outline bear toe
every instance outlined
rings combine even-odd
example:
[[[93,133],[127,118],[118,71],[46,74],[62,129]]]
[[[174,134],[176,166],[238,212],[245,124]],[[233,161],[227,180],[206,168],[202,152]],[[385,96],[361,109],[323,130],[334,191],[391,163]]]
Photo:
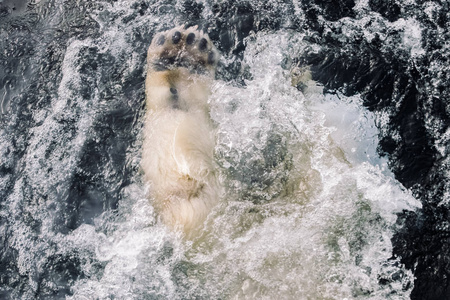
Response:
[[[186,40],[186,44],[188,45],[192,45],[195,41],[195,34],[193,33],[189,33],[187,36]]]
[[[208,41],[204,38],[202,38],[199,43],[198,46],[199,50],[203,52],[207,50],[208,45]]]
[[[176,31],[172,36],[172,40],[173,44],[178,44],[180,42],[181,38],[182,37],[180,32],[178,31]]]
[[[163,45],[165,42],[165,36],[163,35],[159,35],[161,36],[158,36],[156,41],[157,45]]]
[[[149,67],[156,71],[169,70],[182,67],[186,68],[192,73],[214,73],[217,61],[219,56],[217,51],[207,35],[197,30],[197,26],[185,29],[179,27],[157,34],[154,38],[148,50],[148,59]]]

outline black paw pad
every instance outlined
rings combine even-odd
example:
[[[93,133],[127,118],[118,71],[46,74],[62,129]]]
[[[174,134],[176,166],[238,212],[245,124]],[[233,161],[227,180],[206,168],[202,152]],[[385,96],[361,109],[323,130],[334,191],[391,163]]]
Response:
[[[195,34],[193,33],[189,33],[186,39],[186,44],[188,45],[192,45],[195,41]]]
[[[198,47],[201,52],[202,50],[202,52],[207,50],[207,40],[204,38],[202,38],[199,43]]]
[[[178,44],[181,39],[181,33],[178,31],[177,31],[173,34],[172,38],[172,42],[175,44]]]
[[[164,35],[160,35],[157,39],[156,43],[158,44],[156,45],[163,45],[165,42],[165,37]]]
[[[211,65],[215,63],[215,56],[214,52],[210,52],[208,55],[207,63]]]

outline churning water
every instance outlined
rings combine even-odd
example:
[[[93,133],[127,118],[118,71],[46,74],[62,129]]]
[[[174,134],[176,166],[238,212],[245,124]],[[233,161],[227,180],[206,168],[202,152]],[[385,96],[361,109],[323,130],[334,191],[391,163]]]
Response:
[[[446,223],[425,203],[431,202],[420,186],[427,188],[442,211],[448,206],[448,186],[402,172],[409,163],[414,172],[431,172],[437,182],[448,177],[448,120],[445,105],[439,107],[440,114],[419,114],[427,145],[440,153],[418,151],[407,142],[421,140],[422,131],[417,131],[408,111],[402,110],[402,102],[408,102],[411,86],[408,63],[413,61],[421,73],[419,61],[431,50],[423,47],[424,24],[407,13],[417,8],[415,3],[396,4],[383,13],[372,1],[342,2],[339,12],[311,1],[134,1],[40,1],[0,1],[0,99],[2,108],[0,138],[0,233],[2,244],[0,260],[0,298],[9,299],[410,299],[411,295],[426,295],[427,282],[417,265],[428,258],[415,243],[431,218],[444,233]],[[146,50],[155,33],[180,24],[200,24],[223,54],[210,100],[211,117],[217,127],[215,156],[224,190],[219,205],[211,212],[200,235],[190,241],[162,226],[154,212],[139,170],[143,123]],[[420,85],[439,91],[446,74],[431,78],[412,74],[418,89]],[[422,299],[446,295],[445,279],[437,268],[439,290]],[[299,73],[309,67],[314,79],[297,85]],[[439,168],[423,168],[422,157],[439,162]],[[431,15],[443,7],[429,3],[426,12]],[[442,252],[436,261],[447,262],[448,253]],[[435,91],[433,101],[444,101],[444,96]],[[346,51],[335,50],[339,42],[348,45]],[[445,67],[433,65],[429,71],[437,73]],[[385,69],[390,55],[394,71]],[[397,123],[399,112],[407,121]],[[402,156],[404,147],[412,153]],[[450,50],[440,48],[442,56]],[[395,74],[389,86],[389,74]]]

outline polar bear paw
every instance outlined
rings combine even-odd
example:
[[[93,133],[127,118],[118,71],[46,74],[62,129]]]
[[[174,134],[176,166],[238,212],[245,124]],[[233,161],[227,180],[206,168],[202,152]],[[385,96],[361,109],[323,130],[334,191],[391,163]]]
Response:
[[[197,30],[197,26],[186,28],[180,26],[167,31],[158,33],[153,39],[148,51],[148,66],[156,72],[161,71],[171,70],[179,68],[187,68],[191,73],[202,74],[214,74],[219,56],[217,51],[207,35]]]

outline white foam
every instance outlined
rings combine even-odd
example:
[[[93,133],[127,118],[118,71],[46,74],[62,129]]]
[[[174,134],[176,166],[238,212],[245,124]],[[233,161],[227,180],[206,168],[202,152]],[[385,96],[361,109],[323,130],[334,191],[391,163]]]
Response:
[[[385,161],[376,155],[377,137],[376,118],[363,108],[357,96],[348,98],[322,94],[320,88],[314,89],[306,96],[290,85],[290,72],[281,68],[281,61],[287,56],[293,57],[305,47],[299,34],[291,32],[279,32],[275,34],[259,34],[248,39],[244,60],[253,76],[242,89],[216,82],[211,100],[211,115],[217,126],[217,156],[222,168],[222,183],[228,187],[228,193],[208,218],[203,235],[190,243],[158,224],[142,184],[134,184],[124,191],[117,216],[111,218],[106,214],[96,220],[98,225],[81,227],[71,235],[72,243],[92,251],[93,259],[105,264],[104,271],[96,273],[91,266],[85,265],[86,271],[93,272],[92,276],[74,283],[72,299],[109,298],[139,299],[146,298],[188,299],[197,297],[235,299],[324,299],[384,299],[389,296],[393,299],[406,299],[411,292],[413,275],[392,257],[391,238],[395,229],[396,213],[421,206],[386,170]],[[240,173],[268,180],[267,188],[240,176]],[[103,234],[93,229],[106,227],[112,228]],[[387,284],[380,284],[380,278],[386,279]],[[265,166],[264,172],[259,169],[260,164]]]

